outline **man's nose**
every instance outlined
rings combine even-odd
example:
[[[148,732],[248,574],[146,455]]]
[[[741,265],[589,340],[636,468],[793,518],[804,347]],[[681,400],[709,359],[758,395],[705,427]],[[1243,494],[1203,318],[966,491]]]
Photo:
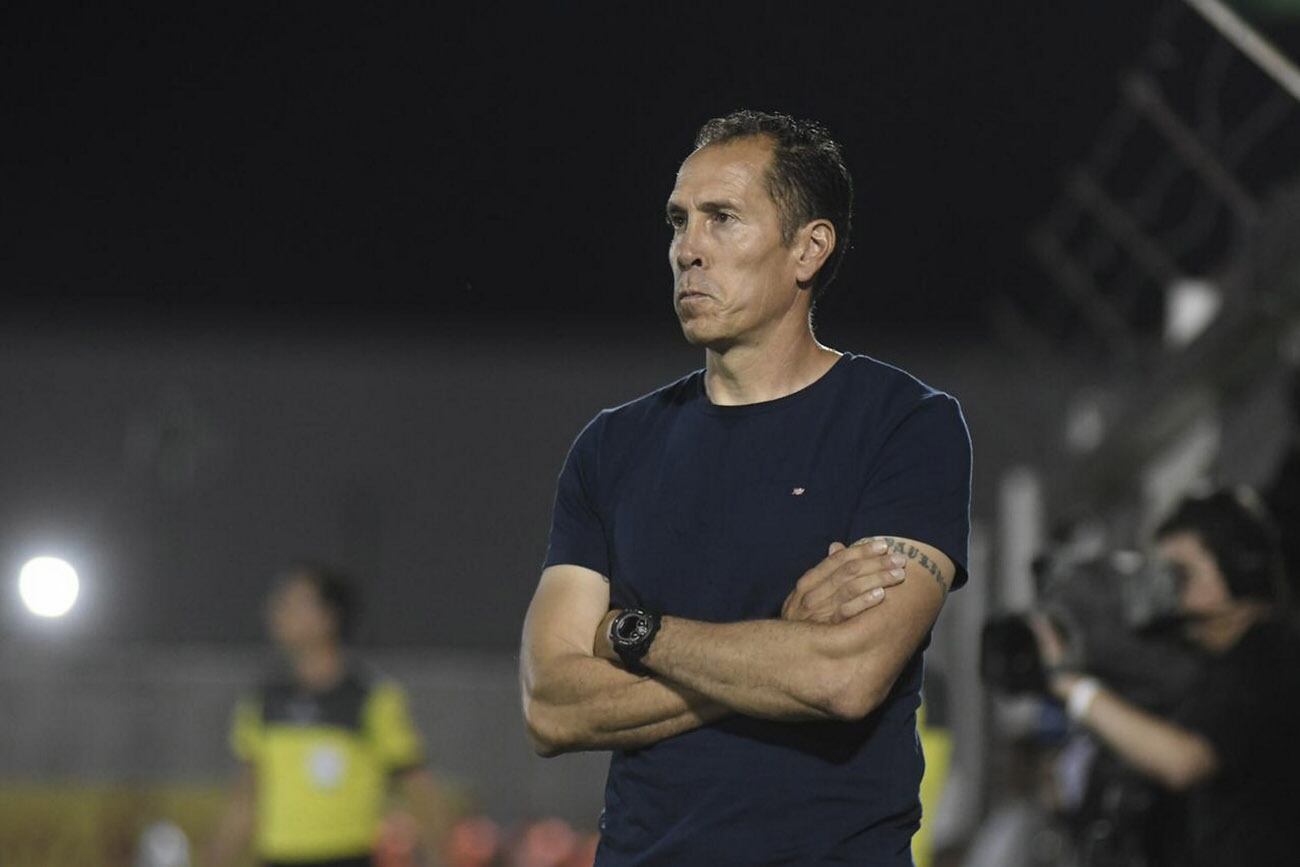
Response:
[[[673,249],[674,261],[679,271],[686,271],[693,267],[704,267],[703,239],[700,234],[699,221],[691,220],[685,226],[675,242]]]

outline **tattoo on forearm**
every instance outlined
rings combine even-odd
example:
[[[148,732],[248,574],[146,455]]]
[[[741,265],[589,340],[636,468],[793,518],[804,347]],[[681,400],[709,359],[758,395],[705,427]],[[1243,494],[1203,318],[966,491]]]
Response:
[[[949,589],[950,579],[944,575],[939,565],[916,547],[907,542],[888,537],[879,537],[879,539],[887,544],[890,552],[902,554],[910,560],[916,561],[929,572],[939,586],[942,593],[946,595]]]

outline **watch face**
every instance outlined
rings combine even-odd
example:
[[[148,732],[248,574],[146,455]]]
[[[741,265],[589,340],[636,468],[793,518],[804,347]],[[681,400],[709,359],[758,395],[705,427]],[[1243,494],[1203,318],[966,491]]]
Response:
[[[627,612],[615,619],[613,633],[614,639],[621,643],[633,643],[647,634],[649,626],[645,617],[637,612]]]

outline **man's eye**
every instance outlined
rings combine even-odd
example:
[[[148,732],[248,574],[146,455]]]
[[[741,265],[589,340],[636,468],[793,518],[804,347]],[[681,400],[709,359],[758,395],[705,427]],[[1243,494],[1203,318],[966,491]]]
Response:
[[[712,217],[715,221],[721,223],[726,223],[734,220],[734,215],[724,212],[717,212],[712,215]]]
[[[685,223],[685,219],[680,215],[674,215],[676,214],[666,216],[666,223],[675,230],[681,229]]]

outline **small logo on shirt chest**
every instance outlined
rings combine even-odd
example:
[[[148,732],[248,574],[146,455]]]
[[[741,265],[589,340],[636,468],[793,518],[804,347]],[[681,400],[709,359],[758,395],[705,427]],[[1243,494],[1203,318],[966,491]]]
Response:
[[[805,493],[806,489],[803,487],[793,487],[790,492],[792,496],[801,496]]]

